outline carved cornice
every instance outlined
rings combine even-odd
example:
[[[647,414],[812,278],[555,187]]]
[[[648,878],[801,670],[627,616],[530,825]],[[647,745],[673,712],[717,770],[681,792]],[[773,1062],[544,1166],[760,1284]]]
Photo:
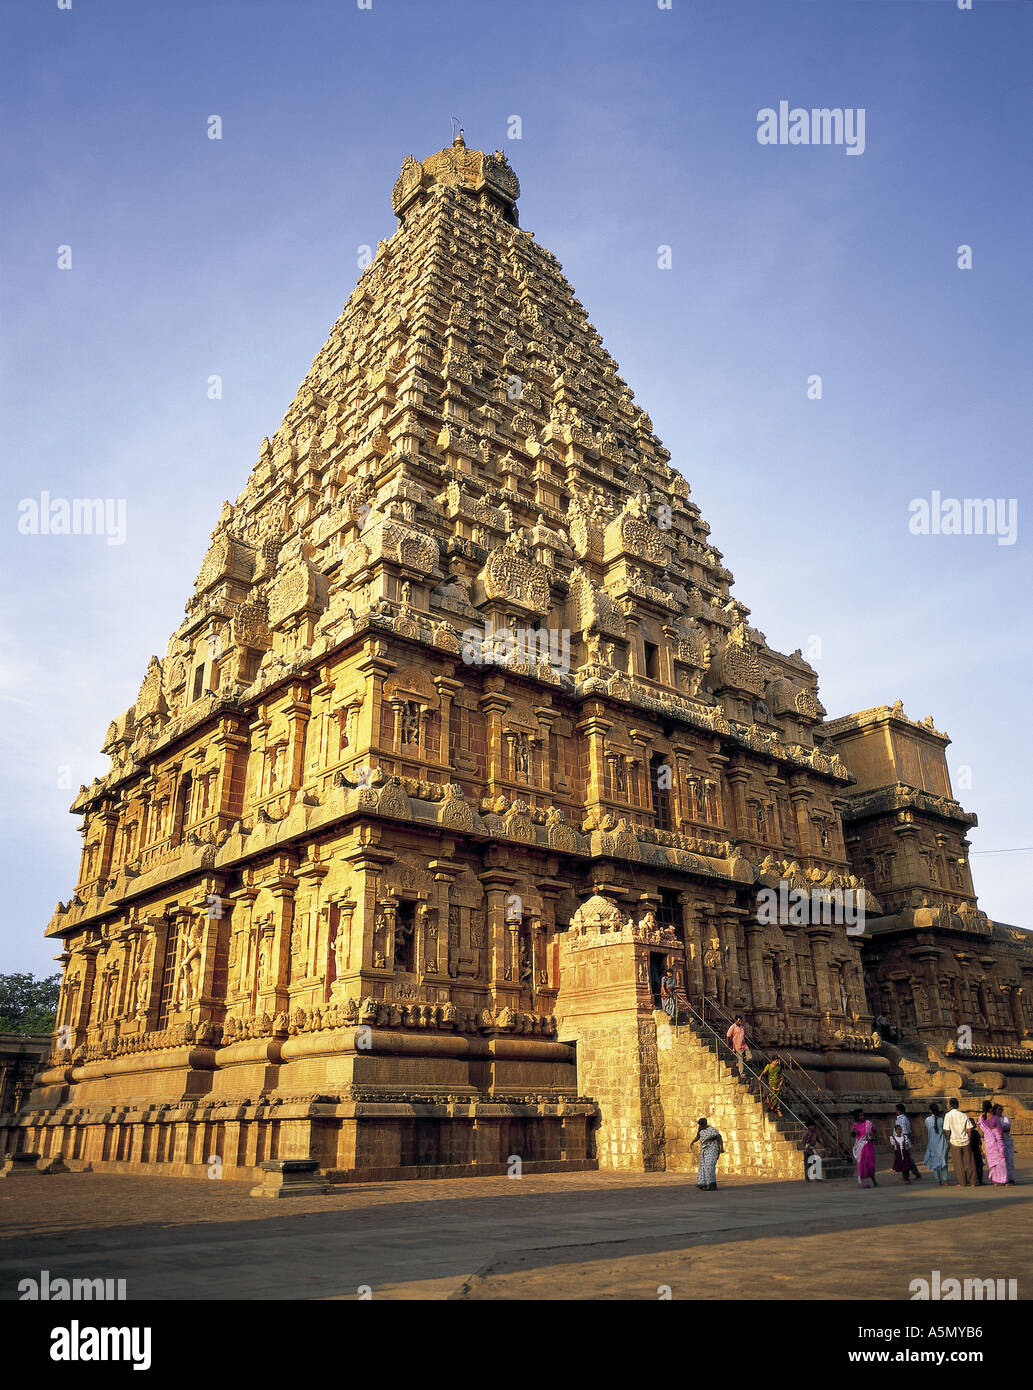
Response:
[[[878,788],[846,795],[842,815],[844,822],[851,822],[905,810],[918,811],[968,828],[979,824],[975,813],[966,812],[959,802],[898,782],[894,786]]]

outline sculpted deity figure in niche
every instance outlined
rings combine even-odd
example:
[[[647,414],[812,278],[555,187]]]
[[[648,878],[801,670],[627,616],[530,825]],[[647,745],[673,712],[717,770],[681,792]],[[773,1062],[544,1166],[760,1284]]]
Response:
[[[247,992],[252,950],[252,933],[248,930],[240,932],[239,945],[238,991],[242,993]]]
[[[338,923],[334,943],[335,977],[340,980],[346,971],[347,965],[347,936],[345,928],[345,919],[342,913]]]
[[[115,961],[111,961],[105,966],[102,976],[98,1015],[98,1022],[104,1022],[113,1016],[117,995],[117,985],[119,977],[119,966]]]
[[[423,948],[425,955],[425,969],[430,972],[436,973],[438,969],[438,939],[437,910],[424,904],[419,908],[419,918],[422,929]]]
[[[395,920],[394,939],[394,959],[396,969],[405,970],[413,969],[413,941],[414,927],[411,915],[398,913]]]
[[[519,982],[524,988],[533,989],[534,985],[534,977],[533,954],[530,940],[525,933],[521,933],[519,945]]]
[[[137,1015],[145,1014],[148,1002],[151,968],[154,951],[153,937],[149,934],[142,939],[134,973],[133,1008]]]
[[[196,999],[199,991],[199,983],[201,948],[201,925],[199,921],[191,929],[179,966],[179,977],[176,998],[176,1008],[182,1008]]]
[[[403,706],[401,720],[401,741],[403,745],[418,745],[420,737],[420,721],[421,715],[419,703],[413,701],[406,701]]]
[[[624,758],[618,755],[613,755],[610,760],[610,764],[612,771],[613,792],[616,797],[627,799],[627,770]]]

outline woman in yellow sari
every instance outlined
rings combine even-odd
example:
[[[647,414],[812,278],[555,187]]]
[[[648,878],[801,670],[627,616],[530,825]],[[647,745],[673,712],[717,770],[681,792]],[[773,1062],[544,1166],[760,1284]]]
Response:
[[[782,1116],[781,1105],[781,1094],[783,1083],[783,1064],[777,1053],[760,1074],[760,1080],[767,1089],[763,1092],[766,1105],[780,1117]]]

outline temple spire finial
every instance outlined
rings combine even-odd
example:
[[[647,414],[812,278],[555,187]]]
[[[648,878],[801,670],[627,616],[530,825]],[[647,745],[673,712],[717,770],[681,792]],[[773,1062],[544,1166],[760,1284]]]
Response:
[[[461,148],[465,148],[464,130],[462,125],[457,117],[453,116],[451,118],[452,125],[453,147]],[[458,134],[456,130],[458,124]]]

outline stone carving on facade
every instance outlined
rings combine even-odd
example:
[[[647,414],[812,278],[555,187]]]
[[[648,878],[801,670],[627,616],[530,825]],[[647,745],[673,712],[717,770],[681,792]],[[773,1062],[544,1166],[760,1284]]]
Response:
[[[532,613],[541,615],[548,612],[550,601],[550,587],[548,571],[532,559],[529,543],[522,536],[510,535],[504,544],[491,552],[480,576],[485,600],[505,600]]]
[[[189,929],[184,941],[177,969],[177,978],[175,994],[176,1007],[181,1009],[186,1007],[197,1000],[199,992],[202,933],[202,923],[196,920]]]

